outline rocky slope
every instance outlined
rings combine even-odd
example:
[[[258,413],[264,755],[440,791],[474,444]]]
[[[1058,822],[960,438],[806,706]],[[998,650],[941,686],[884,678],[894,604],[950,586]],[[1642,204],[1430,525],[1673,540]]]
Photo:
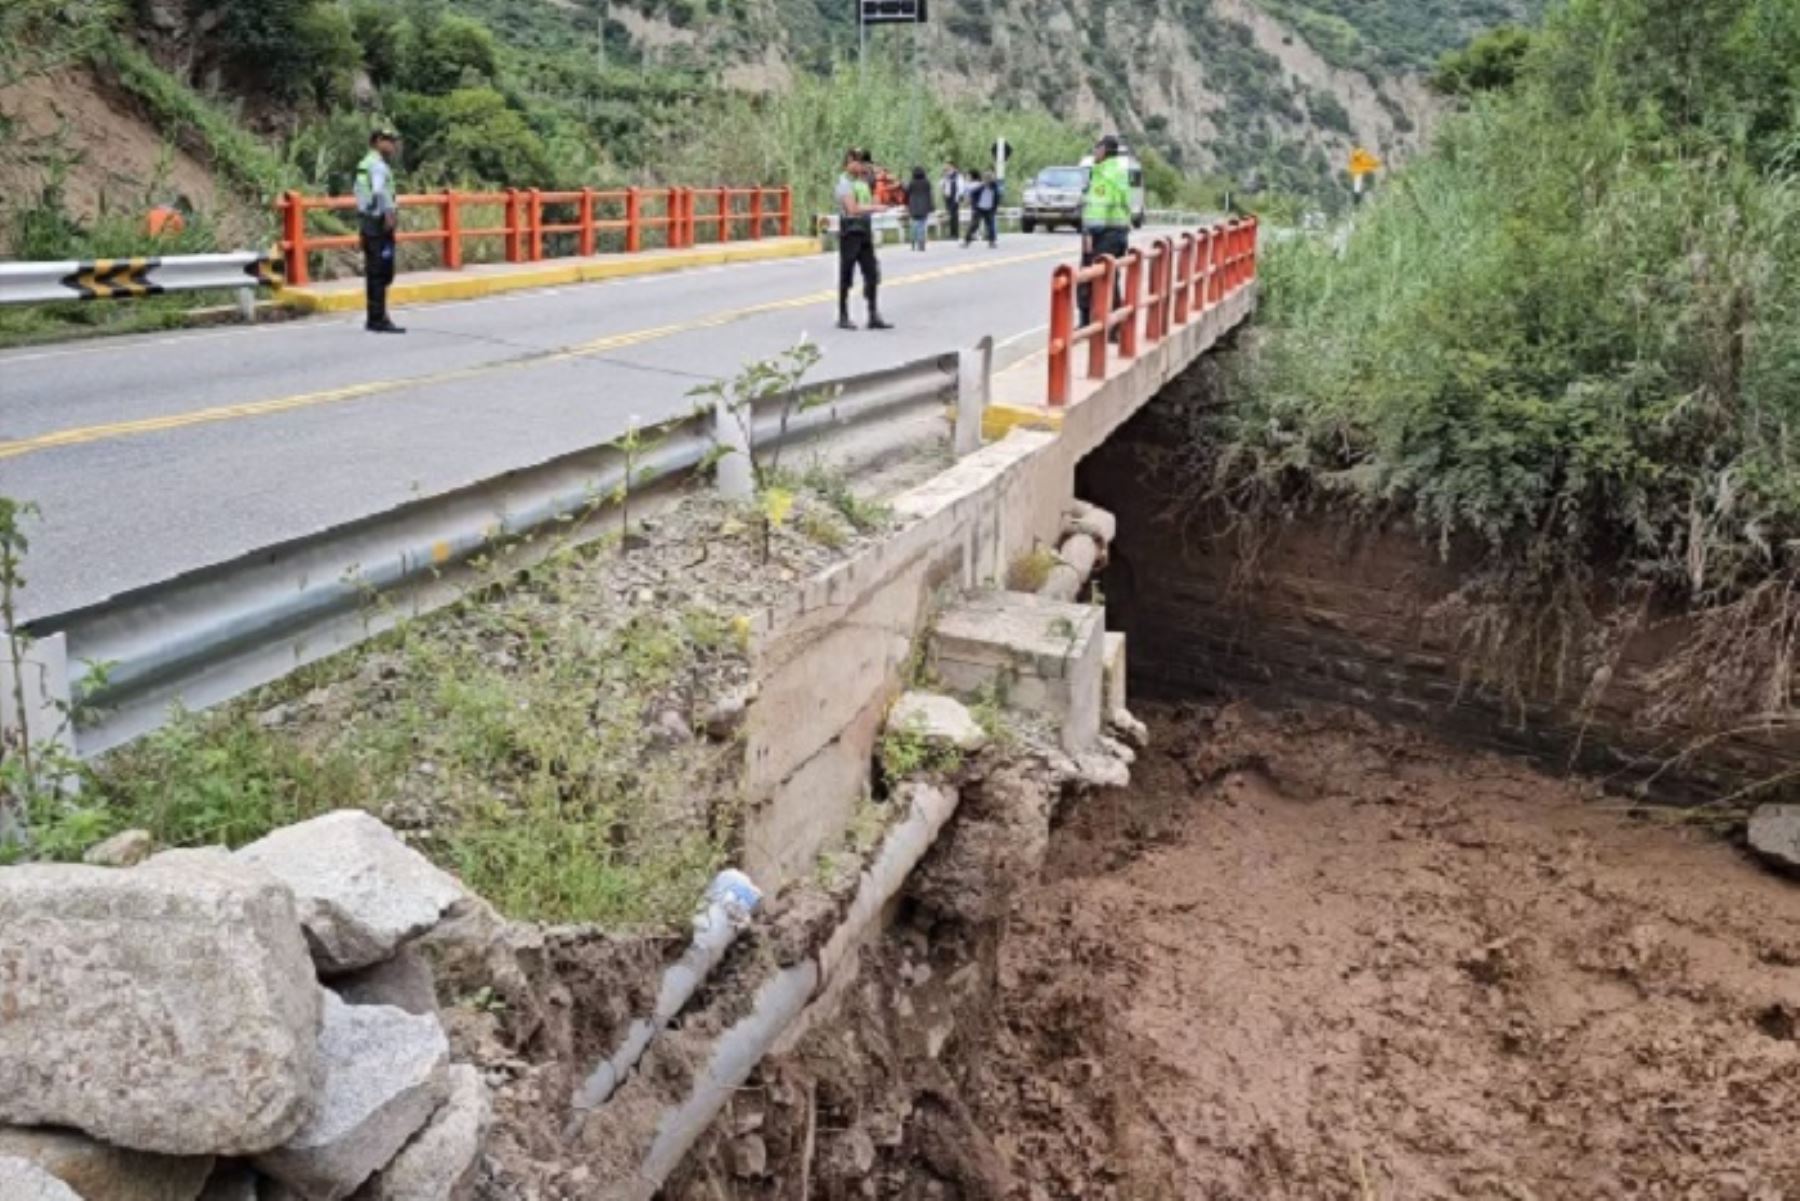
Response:
[[[1317,194],[1340,179],[1350,146],[1361,144],[1398,160],[1420,145],[1439,106],[1423,84],[1423,72],[1437,55],[1486,26],[1533,17],[1542,0],[1371,0],[1347,6],[1330,0],[941,0],[925,29],[876,29],[873,52],[913,63],[941,95],[1035,107],[1098,129],[1115,129],[1159,150],[1188,172],[1215,174],[1238,186],[1268,185]],[[669,0],[615,0],[612,18],[633,48],[664,60],[710,65],[738,86],[779,87],[796,69],[817,68],[856,49],[852,6],[811,0],[745,0],[725,13],[705,13]]]

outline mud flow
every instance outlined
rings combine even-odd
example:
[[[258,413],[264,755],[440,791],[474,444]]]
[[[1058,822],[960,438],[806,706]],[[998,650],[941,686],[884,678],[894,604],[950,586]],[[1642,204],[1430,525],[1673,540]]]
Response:
[[[1370,1199],[1737,1198],[1765,1201],[1800,1197],[1793,1124],[1800,1102],[1800,892],[1697,825],[1628,813],[1620,803],[1506,761],[1472,756],[1343,712],[1300,719],[1234,708],[1162,713],[1132,789],[1066,805],[1040,885],[1020,894],[999,947],[995,1022],[956,1068],[974,1125],[1004,1165],[1003,1193],[1018,1198]],[[917,1196],[971,1196],[970,1188],[934,1184]]]

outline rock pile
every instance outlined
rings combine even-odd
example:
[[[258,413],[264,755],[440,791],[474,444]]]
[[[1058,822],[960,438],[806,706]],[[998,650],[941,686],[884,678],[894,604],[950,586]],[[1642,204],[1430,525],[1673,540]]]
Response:
[[[412,944],[470,898],[460,886],[366,813],[345,810],[285,829],[233,854],[222,849],[164,852],[133,866],[33,865],[0,870],[0,1175],[0,1198],[58,1201],[465,1201],[491,1116],[488,1088],[474,1067],[450,1065],[429,964]]]

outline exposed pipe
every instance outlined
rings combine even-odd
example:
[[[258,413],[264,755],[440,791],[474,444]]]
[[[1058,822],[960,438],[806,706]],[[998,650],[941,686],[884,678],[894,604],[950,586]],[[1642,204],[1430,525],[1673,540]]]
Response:
[[[746,874],[728,869],[717,876],[707,890],[705,906],[694,918],[694,938],[684,955],[665,972],[651,1016],[634,1021],[617,1051],[594,1068],[575,1095],[572,1115],[565,1128],[565,1140],[575,1139],[591,1111],[608,1100],[643,1056],[658,1031],[667,1028],[714,969],[751,918],[763,895]]]
[[[844,919],[816,956],[784,970],[761,986],[750,1014],[723,1034],[716,1043],[710,1062],[697,1076],[689,1098],[663,1115],[651,1147],[637,1174],[620,1196],[635,1201],[651,1199],[778,1040],[832,981],[922,859],[960,803],[958,791],[915,783],[910,790],[911,807],[907,816],[890,831],[874,861],[863,871],[856,895]]]

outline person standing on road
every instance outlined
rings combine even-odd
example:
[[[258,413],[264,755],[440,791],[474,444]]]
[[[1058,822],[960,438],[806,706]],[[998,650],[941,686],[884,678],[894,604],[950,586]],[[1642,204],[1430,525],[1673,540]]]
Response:
[[[387,308],[387,292],[395,274],[397,215],[397,203],[391,163],[398,143],[397,135],[386,129],[378,129],[371,134],[369,152],[357,166],[355,192],[365,270],[366,312],[365,329],[371,332],[399,334],[406,332],[389,318]]]
[[[861,271],[868,314],[868,329],[885,330],[894,328],[881,317],[878,305],[880,270],[874,239],[873,215],[881,209],[875,202],[870,182],[873,170],[868,152],[852,149],[846,155],[844,174],[840,176],[835,193],[839,219],[839,311],[838,328],[852,331],[858,328],[849,316],[849,296],[857,271]]]
[[[990,248],[997,247],[997,212],[999,197],[997,183],[988,180],[981,172],[975,172],[970,190],[971,218],[969,229],[963,243],[965,247],[969,246],[985,226],[987,242]]]
[[[1083,210],[1083,242],[1082,267],[1087,268],[1104,256],[1120,259],[1128,252],[1131,211],[1129,176],[1120,152],[1120,144],[1117,136],[1107,135],[1096,145]],[[1085,328],[1091,321],[1092,300],[1090,284],[1083,284],[1078,290],[1080,325]],[[1121,279],[1115,274],[1114,307],[1121,303]]]
[[[961,237],[961,208],[964,191],[964,179],[952,161],[945,165],[940,184],[940,192],[943,199],[948,218],[948,237],[953,240]]]
[[[924,252],[927,248],[929,222],[935,208],[932,185],[923,166],[915,166],[907,188],[907,204],[911,224],[912,244],[915,251]]]

